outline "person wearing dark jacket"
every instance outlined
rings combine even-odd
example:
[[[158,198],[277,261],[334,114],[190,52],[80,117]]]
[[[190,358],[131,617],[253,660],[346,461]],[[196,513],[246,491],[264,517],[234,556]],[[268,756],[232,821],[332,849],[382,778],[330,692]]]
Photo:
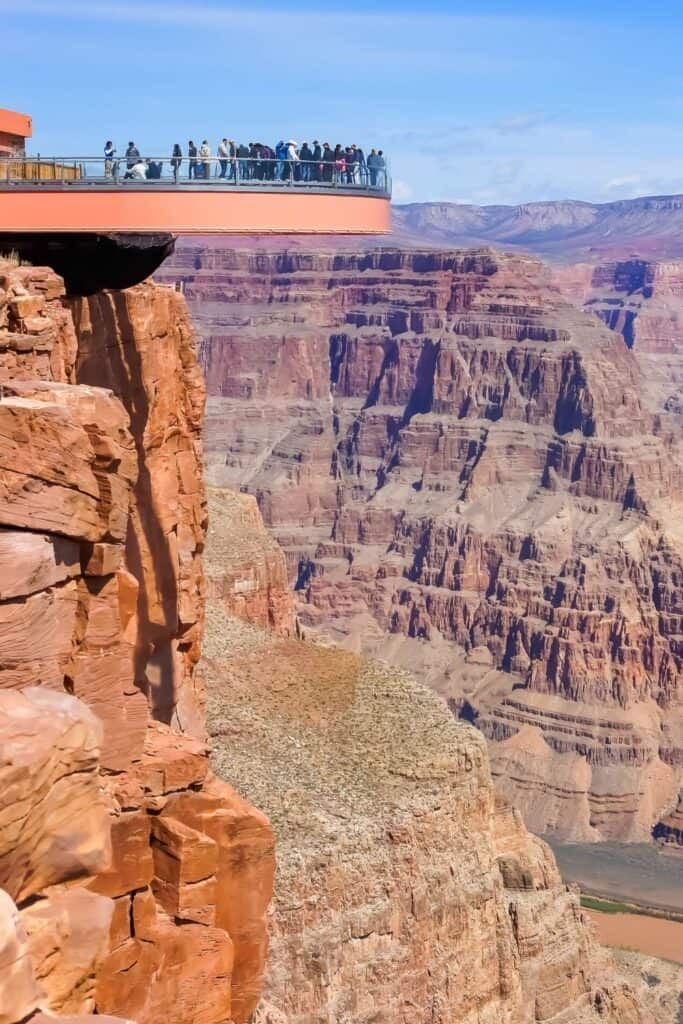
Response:
[[[261,144],[253,142],[250,145],[250,167],[249,171],[250,177],[257,180],[261,179],[262,175]]]
[[[362,148],[354,145],[352,148],[355,150],[356,156],[356,164],[358,171],[358,176],[361,184],[364,185],[367,183],[367,171],[364,152],[363,152]]]
[[[133,141],[129,141],[125,154],[126,161],[128,170],[131,170],[134,165],[140,161],[140,153]]]
[[[249,166],[248,159],[250,154],[249,151],[249,147],[245,144],[242,143],[237,146],[237,155],[239,162],[239,175],[240,179],[245,180],[249,178]]]
[[[275,158],[275,152],[272,147],[265,145],[261,145],[261,157],[263,173],[265,180],[274,180],[275,174],[275,167],[276,163]]]
[[[321,160],[322,164],[322,180],[325,182],[331,183],[333,179],[335,158],[334,152],[333,152],[328,143],[324,143]]]
[[[345,157],[346,165],[345,172],[347,184],[355,184],[356,180],[357,157],[355,147],[350,146],[346,148]]]
[[[299,154],[300,161],[299,168],[299,177],[301,181],[307,182],[313,180],[312,172],[313,168],[311,161],[313,160],[313,153],[307,142],[303,142]]]
[[[198,163],[197,158],[197,147],[191,139],[188,143],[189,171],[189,179],[197,178]]]
[[[170,161],[173,171],[175,181],[177,182],[179,177],[180,169],[182,162],[182,151],[180,144],[176,143],[173,147],[171,161]]]
[[[313,145],[312,158],[313,162],[312,171],[312,180],[318,181],[321,180],[321,171],[322,149],[318,140],[314,140]]]
[[[366,164],[369,173],[370,185],[373,188],[377,186],[378,166],[378,156],[376,151],[373,147],[367,158]]]
[[[344,182],[345,178],[346,165],[345,152],[341,144],[336,144],[333,154],[333,166],[334,170],[333,177],[335,184],[339,184]]]

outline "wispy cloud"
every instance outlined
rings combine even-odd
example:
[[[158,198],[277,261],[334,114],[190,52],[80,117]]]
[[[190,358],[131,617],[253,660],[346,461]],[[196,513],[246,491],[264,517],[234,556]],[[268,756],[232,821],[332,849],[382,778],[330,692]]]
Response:
[[[498,120],[494,125],[494,130],[500,135],[524,135],[528,134],[546,122],[548,116],[543,113],[521,113]]]
[[[632,187],[638,185],[641,181],[640,175],[629,175],[627,176],[615,177],[606,182],[605,188],[607,191],[620,190],[626,187]]]

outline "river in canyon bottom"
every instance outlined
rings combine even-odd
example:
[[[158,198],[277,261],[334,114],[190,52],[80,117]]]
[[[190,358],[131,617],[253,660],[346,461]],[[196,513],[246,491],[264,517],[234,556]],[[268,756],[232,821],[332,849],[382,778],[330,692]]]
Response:
[[[584,893],[677,915],[683,915],[683,854],[665,851],[653,844],[630,844],[612,843],[590,844],[567,844],[545,837],[554,851],[564,880],[578,884]],[[683,963],[683,922],[644,914],[610,913],[588,910],[601,942],[606,945],[631,949],[645,954]]]

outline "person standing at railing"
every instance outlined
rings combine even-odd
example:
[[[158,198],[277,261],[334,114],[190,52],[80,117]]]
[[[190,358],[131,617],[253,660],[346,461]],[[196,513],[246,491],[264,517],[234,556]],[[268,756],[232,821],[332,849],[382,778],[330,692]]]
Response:
[[[314,140],[312,154],[311,180],[317,181],[321,181],[322,163],[322,149],[318,140]]]
[[[275,175],[278,180],[283,180],[284,176],[284,169],[287,151],[287,146],[283,140],[280,140],[275,147],[275,154],[277,162]]]
[[[366,164],[369,172],[370,186],[374,188],[377,184],[378,166],[378,155],[374,147],[372,148],[370,153],[367,158]]]
[[[322,165],[322,180],[327,183],[331,183],[333,179],[334,173],[335,156],[328,142],[323,144],[323,150],[321,159]]]
[[[264,180],[272,181],[275,177],[275,167],[276,165],[275,152],[272,147],[265,145],[260,145],[260,150],[262,173]]]
[[[354,145],[352,148],[356,151],[356,162],[359,178],[361,185],[365,185],[367,182],[367,171],[364,152],[361,148]]]
[[[313,179],[312,175],[313,165],[313,153],[306,141],[303,141],[299,154],[300,161],[299,168],[299,179],[304,182],[309,182]]]
[[[176,143],[173,147],[171,161],[170,161],[173,172],[175,182],[178,182],[182,160],[182,151],[180,144]]]
[[[356,180],[357,160],[355,148],[354,146],[347,147],[345,152],[346,172],[346,183],[351,185],[355,184]]]
[[[140,153],[133,141],[129,141],[125,155],[127,166],[127,170],[130,171],[136,163],[140,161]]]
[[[219,144],[217,150],[217,155],[219,159],[220,171],[219,178],[226,179],[229,165],[230,149],[227,138],[223,138]]]
[[[201,175],[205,179],[209,179],[211,175],[211,149],[208,143],[208,140],[203,140],[199,150],[200,165],[199,166]]]
[[[345,153],[341,145],[337,144],[333,153],[334,180],[335,184],[343,183],[345,179],[346,165]]]
[[[106,178],[113,178],[114,174],[114,164],[116,157],[116,148],[111,140],[107,140],[104,149],[104,169]]]
[[[377,157],[377,183],[380,188],[386,188],[386,161],[383,154],[383,150],[378,150]]]
[[[249,164],[248,160],[249,156],[249,147],[244,144],[239,144],[237,148],[237,155],[239,162],[239,175],[240,179],[245,180],[249,178]]]
[[[284,180],[298,179],[298,168],[299,156],[295,140],[289,140],[286,145],[285,154]]]
[[[196,179],[198,175],[197,147],[191,139],[188,143],[189,170],[188,175],[190,179]]]

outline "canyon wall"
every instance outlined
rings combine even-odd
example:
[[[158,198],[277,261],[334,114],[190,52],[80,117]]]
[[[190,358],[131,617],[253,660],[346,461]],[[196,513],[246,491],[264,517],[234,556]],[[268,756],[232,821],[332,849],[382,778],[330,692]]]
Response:
[[[227,614],[286,637],[296,633],[293,595],[289,583],[285,559],[282,550],[266,529],[256,502],[252,496],[214,487],[208,487],[209,533],[204,565],[207,582],[207,601],[209,605],[223,609]]]
[[[679,529],[683,486],[680,419],[620,335],[568,302],[543,267],[530,257],[504,257],[489,251],[257,252],[230,252],[186,242],[160,273],[183,290],[198,329],[209,397],[204,438],[210,482],[251,491],[286,555],[301,627],[419,672],[455,711],[477,725],[488,739],[499,794],[519,804],[533,830],[579,840],[647,838],[654,823],[674,813],[682,769],[683,537]]]
[[[60,280],[48,271],[7,267],[0,270],[0,350],[4,358],[0,397],[0,739],[0,1023],[43,1024],[51,1020],[113,1024],[246,1024],[247,1020],[309,1024],[326,1021],[489,1024],[588,1024],[653,1024],[593,938],[574,891],[562,886],[549,848],[527,834],[518,814],[495,800],[484,740],[406,673],[344,651],[296,640],[283,554],[268,537],[252,497],[210,491],[216,520],[209,536],[209,609],[206,656],[197,672],[206,590],[202,567],[207,512],[200,477],[201,385],[182,299],[171,291],[147,286],[66,304]],[[275,864],[271,823],[255,805],[272,813],[279,845],[276,899],[268,916],[272,945],[266,968],[266,920]],[[203,681],[207,682],[214,776],[203,736]]]
[[[626,260],[605,262],[595,267],[584,265],[555,269],[553,275],[564,293],[622,335],[625,344],[632,351],[641,371],[644,391],[656,415],[662,413],[674,422],[677,432],[683,422],[683,262],[673,260],[659,261],[632,258]],[[669,849],[683,849],[683,790],[680,790],[676,807],[669,809],[655,825],[653,832],[655,838]],[[676,529],[673,509],[669,529]]]
[[[202,558],[206,521],[200,447],[203,389],[184,305],[176,294],[150,285],[67,303],[61,279],[48,270],[0,266],[0,736],[2,743],[0,825],[0,1020],[4,1023],[61,1019],[134,1020],[137,1024],[246,1022],[259,998],[267,942],[265,920],[274,866],[272,829],[267,819],[209,771],[200,686],[196,674],[204,611]]]

